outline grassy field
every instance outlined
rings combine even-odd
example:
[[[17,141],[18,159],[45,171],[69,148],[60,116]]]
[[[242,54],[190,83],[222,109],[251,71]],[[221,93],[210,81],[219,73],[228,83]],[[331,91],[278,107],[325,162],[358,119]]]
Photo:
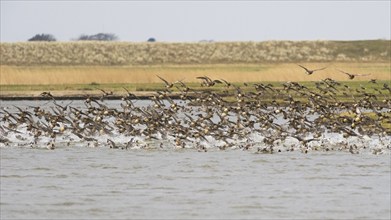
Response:
[[[2,96],[13,93],[28,94],[34,94],[39,91],[63,91],[63,93],[93,92],[98,88],[103,88],[120,91],[125,86],[134,91],[152,91],[163,88],[163,84],[158,75],[171,82],[180,80],[195,87],[201,83],[197,76],[207,76],[213,79],[224,79],[232,83],[255,82],[285,82],[289,81],[304,82],[317,81],[328,78],[340,81],[349,81],[348,77],[337,70],[358,74],[372,74],[368,76],[356,77],[353,82],[367,82],[371,79],[381,80],[387,83],[391,81],[391,40],[369,40],[367,41],[288,41],[242,42],[190,43],[141,43],[119,42],[37,42],[15,43],[0,43],[1,56],[0,75],[0,90]],[[311,69],[327,67],[327,69],[308,75],[296,64],[301,64]]]
[[[79,96],[85,94],[101,94],[100,89],[111,90],[118,95],[125,94],[124,87],[131,91],[144,95],[148,92],[164,89],[164,83],[156,76],[158,75],[171,82],[181,80],[189,86],[197,90],[201,89],[200,82],[196,77],[201,76],[207,76],[213,79],[224,79],[242,87],[244,82],[250,84],[258,82],[271,83],[276,87],[281,87],[282,83],[289,81],[295,81],[310,87],[314,87],[314,81],[319,81],[326,78],[331,78],[342,82],[350,86],[354,89],[362,86],[370,88],[372,84],[367,82],[371,79],[377,79],[379,87],[385,83],[391,85],[390,63],[303,63],[310,68],[329,67],[325,70],[316,72],[312,75],[307,75],[297,64],[266,64],[262,65],[248,64],[191,65],[137,66],[76,66],[72,67],[62,66],[1,66],[0,79],[0,96],[37,96],[44,91],[49,91],[58,96]],[[357,77],[353,80],[349,80],[345,74],[341,73],[337,69],[359,74],[371,73],[370,76]],[[222,90],[222,84],[211,89]]]
[[[201,43],[166,43],[162,42],[150,43],[115,42],[35,42],[13,43],[0,43],[1,59],[1,65],[16,65],[20,66],[43,65],[63,65],[68,66],[89,65],[146,65],[179,64],[233,64],[237,63],[256,64],[261,63],[324,62],[389,62],[391,57],[391,40],[364,40],[362,41],[276,41],[254,42],[223,42]]]
[[[368,76],[355,77],[354,81],[369,81],[370,79],[385,80],[391,80],[391,63],[301,63],[309,68],[329,67],[327,69],[308,75],[298,65],[291,63],[282,63],[280,64],[238,64],[172,65],[134,66],[8,66],[2,65],[0,75],[0,84],[2,87],[10,85],[51,85],[84,84],[124,84],[163,83],[157,76],[158,75],[172,82],[180,80],[186,83],[197,82],[201,82],[195,77],[202,76],[207,76],[213,79],[224,79],[230,82],[250,82],[273,81],[277,82],[294,81],[318,81],[326,78],[330,78],[340,81],[347,81],[348,77],[344,74],[338,71],[338,69],[348,72],[359,74],[372,74]]]

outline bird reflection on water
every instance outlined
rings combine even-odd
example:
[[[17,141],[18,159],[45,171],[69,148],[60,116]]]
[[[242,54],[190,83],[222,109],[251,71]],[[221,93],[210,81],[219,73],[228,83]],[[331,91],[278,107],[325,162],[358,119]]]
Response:
[[[114,149],[193,149],[199,151],[236,149],[251,150],[257,153],[272,153],[298,151],[305,153],[312,151],[343,151],[355,154],[367,151],[375,154],[390,153],[390,134],[391,88],[386,84],[370,93],[365,88],[357,89],[354,96],[350,87],[329,78],[315,83],[315,88],[310,89],[296,82],[285,82],[278,88],[270,84],[254,83],[252,91],[247,91],[250,85],[246,84],[246,90],[222,79],[214,79],[204,76],[200,77],[202,89],[192,89],[182,81],[170,82],[158,76],[164,83],[166,89],[156,92],[150,99],[149,105],[137,106],[137,96],[126,90],[119,107],[112,107],[105,101],[113,92],[102,90],[103,95],[99,97],[86,97],[81,108],[62,104],[49,92],[42,93],[42,97],[49,99],[49,107],[31,106],[24,109],[17,106],[1,109],[0,137],[0,146],[5,147],[19,146],[42,147],[53,150],[58,146],[67,147],[78,145],[93,147],[108,147]],[[348,95],[355,102],[343,102],[337,94]],[[222,93],[211,89],[218,84],[224,85]],[[67,144],[57,144],[65,141]],[[373,85],[378,82],[372,80]]]

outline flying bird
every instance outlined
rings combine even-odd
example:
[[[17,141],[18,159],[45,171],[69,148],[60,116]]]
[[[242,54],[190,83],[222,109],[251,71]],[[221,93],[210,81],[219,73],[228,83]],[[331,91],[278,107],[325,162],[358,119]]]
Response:
[[[174,84],[169,82],[161,77],[157,75],[156,75],[158,78],[162,80],[165,84],[167,89],[171,88],[175,85]]]
[[[98,88],[98,90],[100,90],[103,94],[105,96],[113,95],[113,92],[111,91],[106,91],[102,89]]]
[[[308,75],[312,75],[314,72],[326,69],[327,67],[317,69],[313,69],[313,70],[307,68],[301,65],[297,64],[299,66],[305,70]]]
[[[211,87],[215,85],[217,83],[221,84],[224,83],[219,80],[213,80],[206,76],[201,77],[201,76],[199,77],[195,77],[198,79],[200,79],[204,81],[201,84],[201,86]]]
[[[40,95],[44,97],[54,99],[54,96],[49,92],[42,92]]]
[[[165,83],[165,87],[168,89],[172,88],[174,85],[174,84],[179,83],[183,84],[183,82],[181,82],[185,79],[179,80],[177,81],[172,83],[170,82],[169,82],[163,78],[158,75],[155,75]]]
[[[354,74],[350,73],[337,69],[339,71],[345,74],[349,77],[349,79],[353,80],[356,76],[368,76],[372,74]]]

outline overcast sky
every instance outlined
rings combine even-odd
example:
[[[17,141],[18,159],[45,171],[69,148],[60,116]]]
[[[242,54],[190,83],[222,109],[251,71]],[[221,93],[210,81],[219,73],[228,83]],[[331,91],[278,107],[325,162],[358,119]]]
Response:
[[[102,32],[116,34],[123,41],[144,41],[153,36],[157,41],[179,42],[191,42],[203,40],[228,41],[300,40],[346,40],[369,39],[390,39],[391,13],[391,0],[377,1],[234,1],[76,1],[72,0],[64,1],[1,0],[1,42],[25,41],[38,33],[49,33],[54,35],[58,41],[68,41],[76,38],[82,34],[94,34]]]

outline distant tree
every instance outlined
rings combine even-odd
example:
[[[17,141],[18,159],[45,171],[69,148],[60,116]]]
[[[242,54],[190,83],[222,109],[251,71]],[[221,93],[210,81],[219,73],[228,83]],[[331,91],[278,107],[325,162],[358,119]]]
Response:
[[[147,42],[156,42],[156,39],[152,37],[148,39]]]
[[[54,36],[50,34],[46,34],[42,33],[43,34],[37,34],[33,37],[27,40],[30,41],[56,41],[55,37]]]
[[[77,40],[81,41],[85,40],[94,41],[114,41],[118,40],[118,38],[115,34],[111,33],[97,33],[99,34],[91,35],[80,35],[80,36]]]
[[[87,35],[83,35],[83,34],[79,36],[80,37],[75,40],[89,40],[89,36]]]
[[[203,43],[212,43],[215,41],[213,40],[201,40],[198,42]]]

